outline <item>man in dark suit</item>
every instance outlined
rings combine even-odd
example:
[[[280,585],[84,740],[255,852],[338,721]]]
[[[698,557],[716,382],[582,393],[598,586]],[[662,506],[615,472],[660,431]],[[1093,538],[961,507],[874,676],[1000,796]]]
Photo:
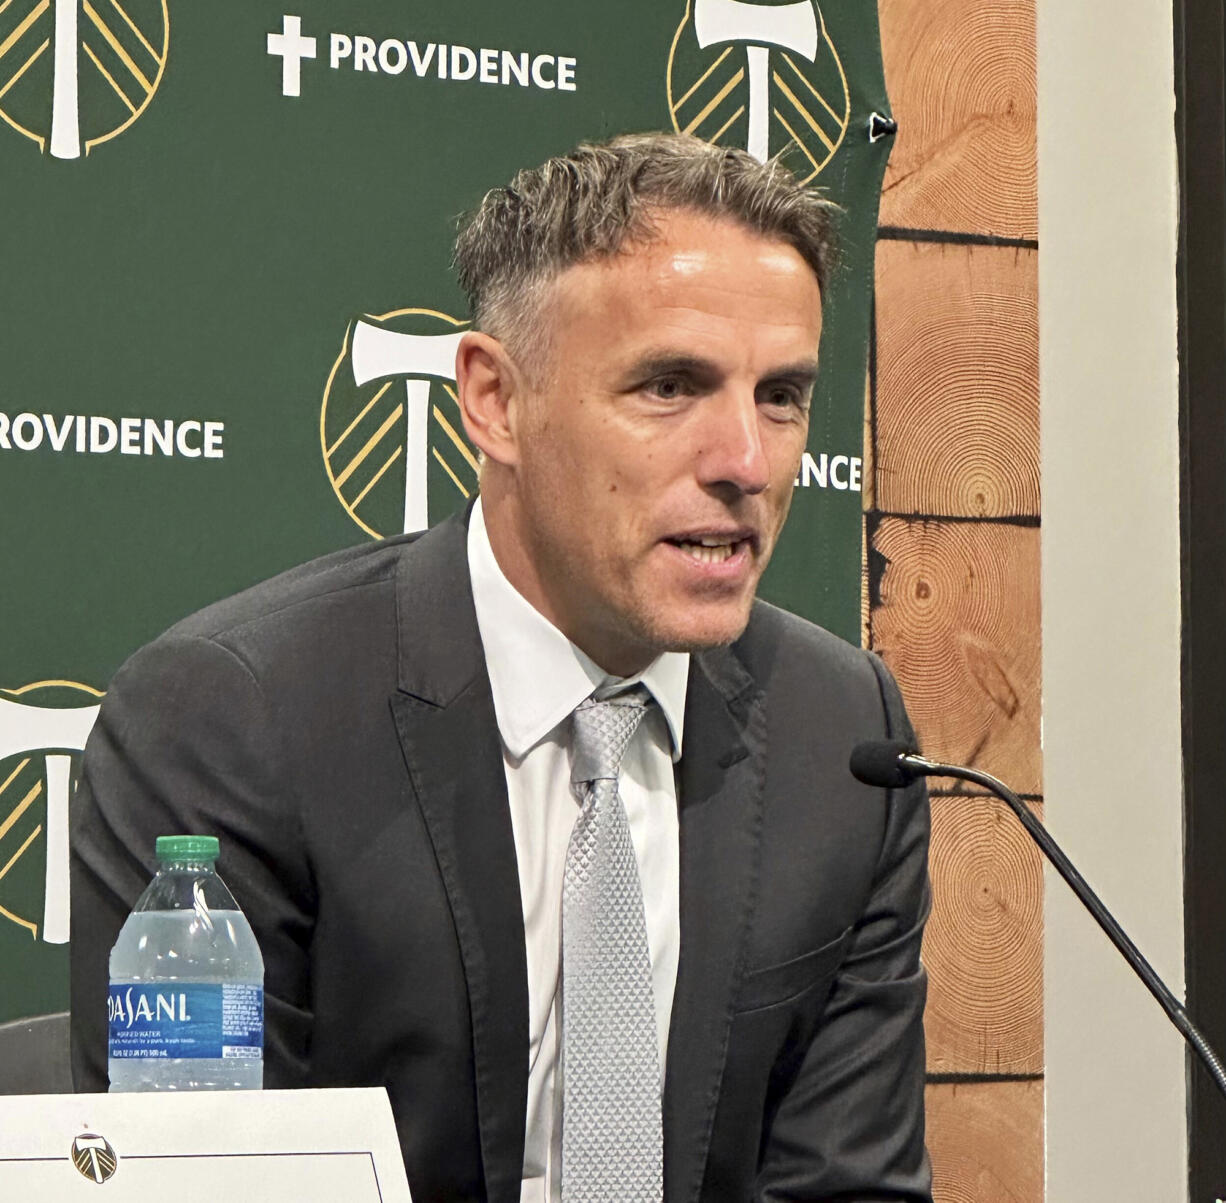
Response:
[[[74,1065],[81,1088],[104,1086],[106,951],[150,874],[152,837],[176,830],[219,835],[224,875],[255,929],[266,961],[267,1086],[387,1085],[415,1198],[426,1200],[931,1200],[923,1138],[922,927],[927,911],[927,807],[922,785],[889,792],[857,785],[845,766],[858,739],[910,735],[898,691],[878,659],[753,598],[786,514],[807,430],[829,249],[827,209],[778,168],[686,138],[641,137],[578,150],[490,194],[462,232],[456,258],[474,307],[474,330],[461,342],[456,372],[465,430],[483,454],[480,503],[431,531],[331,555],[201,612],[135,655],[114,679],[88,750],[73,816]],[[614,1050],[567,1044],[585,986],[566,972],[584,956],[572,857],[583,816],[606,804],[632,850],[635,919],[602,963],[641,962],[616,988],[641,992],[650,1020],[621,1027],[620,1003],[603,1016]],[[646,1092],[656,1117],[642,1124],[626,1110],[643,1082],[612,1082],[589,1137],[650,1168],[632,1193],[567,1179],[584,1151],[577,1124],[588,1066],[639,1042],[664,1073]],[[646,704],[606,795],[580,770],[580,710]]]

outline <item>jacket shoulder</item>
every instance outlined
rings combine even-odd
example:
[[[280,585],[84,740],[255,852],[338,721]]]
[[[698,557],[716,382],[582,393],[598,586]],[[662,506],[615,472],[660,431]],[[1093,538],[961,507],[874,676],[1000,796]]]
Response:
[[[875,736],[873,718],[879,724],[884,716],[882,736],[915,739],[898,687],[886,663],[874,652],[860,648],[816,624],[761,600],[755,602],[748,627],[733,649],[745,668],[769,694],[788,699],[792,705],[822,705],[831,713],[860,722],[864,739]]]
[[[289,612],[358,589],[381,585],[392,587],[402,553],[420,536],[411,533],[330,553],[294,567],[231,596],[211,604],[174,624],[161,639],[187,638],[220,639],[277,617],[290,618]]]
[[[809,672],[815,669],[853,679],[862,678],[866,684],[874,683],[875,675],[871,662],[880,659],[813,622],[759,599],[754,604],[749,623],[744,633],[734,646],[734,650],[751,674],[760,679],[787,668],[789,664]]]

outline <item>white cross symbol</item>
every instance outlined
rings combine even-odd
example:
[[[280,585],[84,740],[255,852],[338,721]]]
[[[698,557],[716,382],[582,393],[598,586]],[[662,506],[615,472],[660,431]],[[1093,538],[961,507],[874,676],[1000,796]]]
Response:
[[[301,20],[299,16],[283,15],[283,32],[267,34],[267,54],[282,57],[282,96],[300,97],[300,70],[302,58],[316,58],[316,39],[312,37],[303,37],[301,33]]]

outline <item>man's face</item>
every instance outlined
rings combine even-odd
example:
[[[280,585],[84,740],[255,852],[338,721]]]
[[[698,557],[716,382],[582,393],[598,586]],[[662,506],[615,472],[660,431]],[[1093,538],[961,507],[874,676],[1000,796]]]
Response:
[[[806,438],[821,326],[820,293],[814,274],[795,249],[727,222],[676,210],[658,219],[660,238],[611,258],[569,268],[559,277],[545,310],[551,337],[546,363],[515,411],[514,503],[489,528],[505,572],[536,607],[606,670],[626,675],[641,668],[663,650],[693,650],[732,642],[744,630],[755,590],[785,520]]]

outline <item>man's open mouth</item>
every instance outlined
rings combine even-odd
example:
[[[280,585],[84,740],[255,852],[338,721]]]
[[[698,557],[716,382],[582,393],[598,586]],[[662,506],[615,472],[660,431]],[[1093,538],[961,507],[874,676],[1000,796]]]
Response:
[[[719,564],[725,562],[742,550],[749,551],[752,545],[751,537],[740,533],[703,536],[698,535],[669,539],[669,543],[683,551],[697,562],[708,564]]]

